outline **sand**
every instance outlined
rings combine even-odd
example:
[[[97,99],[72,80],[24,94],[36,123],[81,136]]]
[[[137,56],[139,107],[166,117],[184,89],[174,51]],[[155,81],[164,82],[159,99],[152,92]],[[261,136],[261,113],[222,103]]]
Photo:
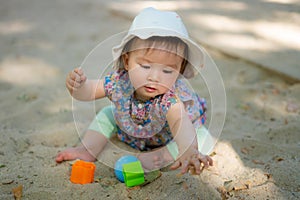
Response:
[[[300,83],[264,69],[238,58],[233,58],[211,48],[206,49],[213,58],[219,68],[224,81],[227,95],[227,116],[223,131],[212,156],[215,165],[198,176],[188,175],[178,176],[178,171],[163,170],[161,178],[147,185],[139,188],[129,189],[115,178],[113,170],[100,162],[96,162],[95,183],[84,185],[72,184],[69,180],[71,166],[69,162],[56,164],[54,160],[56,153],[68,147],[76,145],[79,141],[77,128],[80,135],[91,119],[89,117],[79,120],[76,128],[73,117],[72,101],[64,85],[65,75],[74,67],[80,65],[85,57],[97,44],[110,36],[128,28],[130,21],[115,15],[100,2],[86,1],[37,1],[31,0],[24,2],[11,0],[1,3],[0,14],[0,94],[1,98],[0,131],[0,199],[14,199],[12,189],[22,185],[22,199],[295,199],[300,198],[300,173],[299,168],[300,124]],[[95,105],[99,108],[107,102],[99,102]]]

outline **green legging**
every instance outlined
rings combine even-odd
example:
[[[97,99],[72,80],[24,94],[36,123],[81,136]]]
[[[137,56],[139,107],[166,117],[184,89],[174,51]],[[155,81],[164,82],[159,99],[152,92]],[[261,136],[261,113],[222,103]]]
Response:
[[[107,138],[109,139],[114,135],[117,133],[117,127],[113,114],[113,106],[108,106],[106,107],[105,107],[99,112],[90,125],[88,129],[91,130],[98,132],[102,134]],[[198,145],[198,149],[201,151],[203,145],[206,138],[209,134],[208,130],[203,126],[196,128],[196,129]],[[175,141],[172,141],[166,145],[170,153],[174,159],[175,161],[179,153],[177,145]]]

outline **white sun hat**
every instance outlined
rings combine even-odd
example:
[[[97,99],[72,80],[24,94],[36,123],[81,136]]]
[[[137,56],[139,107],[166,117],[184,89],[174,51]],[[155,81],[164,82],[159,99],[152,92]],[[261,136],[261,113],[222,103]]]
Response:
[[[118,60],[122,53],[122,51],[127,42],[129,42],[132,38],[137,37],[141,39],[147,39],[154,36],[167,37],[176,37],[180,39],[187,44],[188,48],[188,58],[186,58],[188,62],[183,75],[186,78],[190,78],[194,76],[197,72],[196,68],[201,68],[204,64],[204,54],[200,46],[198,46],[195,42],[191,40],[185,27],[180,17],[176,12],[166,11],[160,11],[151,7],[144,9],[137,15],[133,21],[131,26],[126,36],[122,40],[120,44],[112,48],[113,60]]]

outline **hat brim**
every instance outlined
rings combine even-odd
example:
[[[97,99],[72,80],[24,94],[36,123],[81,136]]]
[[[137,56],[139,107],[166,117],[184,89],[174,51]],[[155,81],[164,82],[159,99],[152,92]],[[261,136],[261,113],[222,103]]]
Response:
[[[129,31],[125,37],[122,40],[120,44],[114,47],[113,46],[112,52],[114,61],[120,60],[119,59],[122,53],[123,49],[127,42],[128,42],[135,37],[137,37],[144,40],[154,36],[167,37],[176,37],[180,39],[187,44],[188,48],[188,58],[186,58],[188,62],[185,70],[182,75],[186,78],[191,78],[195,76],[200,68],[204,66],[205,60],[204,54],[202,48],[197,44],[189,38],[175,31],[167,29],[155,28],[145,28],[141,29],[136,29],[132,31]]]

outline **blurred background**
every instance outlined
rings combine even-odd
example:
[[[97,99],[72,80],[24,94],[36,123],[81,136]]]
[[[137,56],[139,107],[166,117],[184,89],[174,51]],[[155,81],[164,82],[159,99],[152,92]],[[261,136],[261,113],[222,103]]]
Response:
[[[234,1],[211,0],[191,1],[187,0],[169,1],[129,1],[55,0],[51,1],[27,0],[0,0],[0,156],[0,199],[13,199],[13,188],[23,185],[23,199],[97,199],[102,198],[113,199],[300,199],[300,178],[299,165],[300,129],[299,124],[300,102],[300,65],[300,0],[238,0]],[[79,123],[74,124],[72,100],[65,87],[65,78],[68,72],[74,68],[80,66],[91,50],[111,36],[128,29],[133,18],[142,9],[150,6],[163,10],[173,10],[180,14],[192,38],[204,47],[218,66],[224,81],[227,97],[227,117],[221,137],[215,148],[213,155],[215,166],[199,176],[177,176],[177,171],[167,171],[155,182],[136,190],[129,190],[116,180],[111,169],[97,162],[96,183],[82,186],[71,184],[69,180],[69,163],[58,165],[53,161],[56,153],[79,142],[79,137],[92,118],[84,109],[79,109],[83,117]],[[91,76],[97,74],[99,64],[96,59],[89,63]],[[201,83],[196,81],[192,86],[202,89]],[[111,53],[107,49],[103,49],[103,56]],[[203,92],[204,97],[209,98],[209,93]]]

